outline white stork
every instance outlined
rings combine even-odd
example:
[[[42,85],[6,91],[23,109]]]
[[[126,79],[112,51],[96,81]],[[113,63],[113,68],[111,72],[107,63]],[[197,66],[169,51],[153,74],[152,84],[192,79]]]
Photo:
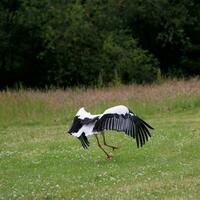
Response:
[[[103,114],[93,115],[88,112],[83,108],[79,109],[75,116],[71,126],[67,132],[78,138],[81,142],[83,148],[89,148],[89,142],[86,136],[95,135],[98,145],[104,152],[107,156],[107,158],[113,157],[105,151],[100,143],[98,138],[97,133],[100,132],[103,138],[104,145],[112,148],[113,150],[118,148],[115,146],[107,144],[105,139],[104,130],[114,130],[124,132],[128,135],[135,139],[137,143],[137,147],[141,146],[142,147],[151,135],[148,129],[154,129],[143,120],[137,116],[125,106],[121,105],[112,107],[104,111]]]

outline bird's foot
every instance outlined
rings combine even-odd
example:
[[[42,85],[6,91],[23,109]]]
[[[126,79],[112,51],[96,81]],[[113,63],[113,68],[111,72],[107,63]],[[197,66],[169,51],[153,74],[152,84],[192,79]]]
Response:
[[[107,159],[112,159],[113,155],[109,154],[107,154]]]

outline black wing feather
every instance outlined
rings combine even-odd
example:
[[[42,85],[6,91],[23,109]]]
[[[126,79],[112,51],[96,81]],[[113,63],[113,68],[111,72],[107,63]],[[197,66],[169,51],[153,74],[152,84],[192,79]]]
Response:
[[[139,126],[138,128],[142,138],[142,142],[141,146],[145,144],[146,140],[145,142],[145,137],[141,127]]]
[[[148,141],[148,137],[147,134],[142,126],[140,128],[143,134],[145,139],[144,140],[144,141]]]
[[[141,118],[137,117],[141,122],[149,128],[151,129],[155,129],[154,128],[150,126],[150,125],[143,120]]]
[[[142,142],[143,144],[142,140],[142,137],[140,131],[139,132],[139,127],[137,127],[137,133],[136,134],[138,135],[139,141],[139,146],[142,147]]]
[[[148,141],[148,137],[151,137],[151,135],[148,129],[153,129],[153,127],[152,127],[143,120],[137,116],[133,114],[128,113],[124,115],[114,114],[107,114],[103,115],[99,120],[98,119],[93,130],[97,132],[105,130],[111,130],[122,131],[126,133],[128,135],[136,139],[137,147],[141,147]]]
[[[89,146],[90,145],[88,140],[87,137],[86,137],[84,132],[81,134],[82,135],[77,138],[80,140],[80,141],[84,149],[87,149]]]
[[[136,140],[137,146],[139,149],[139,134],[136,134]]]
[[[81,124],[84,125],[85,125],[95,122],[97,120],[98,120],[99,117],[97,116],[98,117],[90,118],[83,118],[85,119],[81,120]]]

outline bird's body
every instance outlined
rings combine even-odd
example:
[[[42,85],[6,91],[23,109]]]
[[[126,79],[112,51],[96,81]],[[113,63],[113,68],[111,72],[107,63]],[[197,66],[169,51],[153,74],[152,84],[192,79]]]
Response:
[[[76,137],[80,137],[82,133],[85,133],[86,137],[87,136],[94,134],[93,130],[95,125],[96,120],[95,119],[99,118],[100,115],[92,115],[83,108],[80,108],[75,117],[71,127],[69,131],[69,133],[73,133],[71,134]],[[73,129],[76,129],[74,133],[73,130]],[[78,127],[79,126],[81,127]]]
[[[108,157],[110,157],[100,144],[96,133],[101,133],[104,141],[104,145],[111,147],[114,151],[117,147],[111,145],[107,145],[105,139],[104,130],[114,130],[124,132],[128,135],[135,139],[138,147],[143,146],[148,139],[148,137],[151,137],[150,133],[148,128],[153,129],[151,126],[137,116],[125,106],[120,105],[113,107],[109,108],[102,113],[103,114],[93,115],[88,112],[83,108],[79,109],[75,116],[72,124],[68,132],[69,133],[78,138],[81,142],[84,148],[89,148],[89,142],[87,137],[94,134],[97,140],[99,147],[105,152]]]

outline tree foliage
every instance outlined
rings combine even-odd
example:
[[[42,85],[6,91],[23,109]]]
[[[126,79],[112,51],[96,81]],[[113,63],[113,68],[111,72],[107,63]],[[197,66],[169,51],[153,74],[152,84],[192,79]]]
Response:
[[[17,84],[22,84],[28,87],[60,86],[65,87],[79,85],[96,85],[101,86],[109,84],[127,83],[140,83],[153,82],[160,71],[164,74],[174,76],[188,76],[200,74],[199,58],[200,50],[200,43],[199,39],[200,27],[199,23],[200,17],[199,11],[200,7],[198,1],[192,0],[175,1],[167,0],[151,0],[146,1],[136,0],[96,0],[92,1],[86,0],[30,0],[1,0],[0,6],[0,87],[13,86]]]

